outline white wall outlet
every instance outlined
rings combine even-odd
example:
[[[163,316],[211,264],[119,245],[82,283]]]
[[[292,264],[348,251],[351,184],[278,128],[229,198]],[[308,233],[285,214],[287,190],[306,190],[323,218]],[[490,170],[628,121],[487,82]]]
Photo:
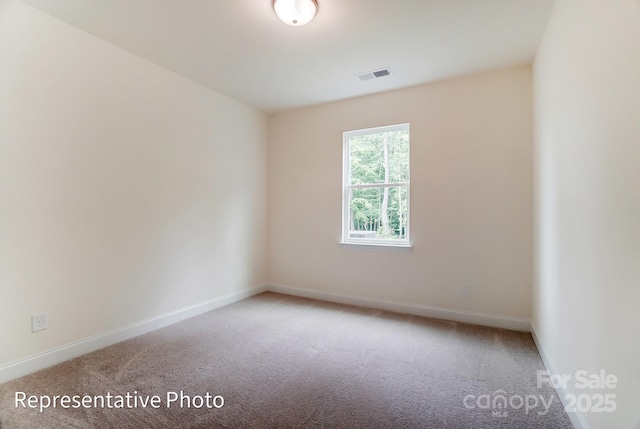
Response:
[[[32,331],[33,333],[47,329],[47,314],[43,313],[41,314],[33,315],[31,316],[32,324]]]
[[[463,297],[467,297],[471,296],[471,287],[469,286],[463,286],[461,290],[461,294]]]

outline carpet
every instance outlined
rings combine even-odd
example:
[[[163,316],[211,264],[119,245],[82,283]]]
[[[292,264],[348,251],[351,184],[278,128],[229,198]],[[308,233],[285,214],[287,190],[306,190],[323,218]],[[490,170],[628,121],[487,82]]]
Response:
[[[0,385],[0,429],[59,428],[495,428],[573,428],[555,391],[547,384],[538,385],[538,372],[545,369],[530,334],[329,303],[272,293],[264,293]]]

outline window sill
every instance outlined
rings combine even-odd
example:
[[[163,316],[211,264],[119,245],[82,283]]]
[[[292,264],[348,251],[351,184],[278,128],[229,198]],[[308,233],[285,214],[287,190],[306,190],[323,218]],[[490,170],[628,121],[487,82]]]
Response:
[[[413,245],[409,244],[388,244],[370,243],[340,242],[339,244],[340,248],[343,248],[349,250],[355,250],[373,252],[381,252],[404,253],[411,253]]]

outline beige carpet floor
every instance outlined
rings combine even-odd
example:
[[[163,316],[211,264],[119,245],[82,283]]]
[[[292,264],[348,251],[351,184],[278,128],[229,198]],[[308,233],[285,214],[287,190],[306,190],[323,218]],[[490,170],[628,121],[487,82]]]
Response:
[[[547,386],[536,386],[537,371],[545,369],[530,334],[443,321],[327,303],[271,293],[265,293],[154,332],[123,342],[0,386],[0,429],[58,428],[524,428],[572,428],[555,391]],[[38,409],[56,396],[69,395],[68,409],[61,406]],[[158,408],[141,406],[140,400],[158,395]],[[79,402],[86,395],[95,404],[72,402],[75,394]],[[16,406],[16,397],[24,400]]]

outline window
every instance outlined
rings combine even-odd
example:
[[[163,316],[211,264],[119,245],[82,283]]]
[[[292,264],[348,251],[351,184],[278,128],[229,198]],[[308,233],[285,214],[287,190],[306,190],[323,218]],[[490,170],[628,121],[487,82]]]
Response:
[[[410,159],[409,123],[391,126],[346,132],[343,135],[343,242],[355,244],[371,244],[401,246],[409,246],[409,173]]]

